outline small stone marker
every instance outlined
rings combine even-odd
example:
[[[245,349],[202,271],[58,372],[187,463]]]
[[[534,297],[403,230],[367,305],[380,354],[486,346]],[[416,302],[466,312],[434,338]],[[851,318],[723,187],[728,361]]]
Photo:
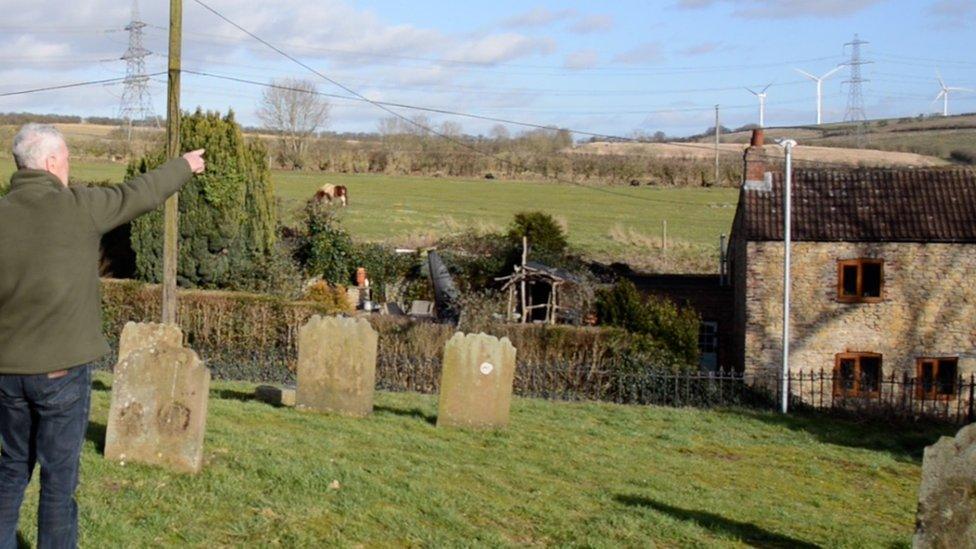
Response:
[[[296,392],[295,388],[291,387],[280,388],[275,386],[265,385],[260,385],[255,390],[255,398],[259,400],[275,406],[294,407],[296,403]]]
[[[445,345],[440,391],[437,426],[492,428],[505,427],[508,423],[516,361],[516,350],[507,337],[500,339],[482,333],[465,335],[458,332]]]
[[[375,382],[378,335],[367,320],[338,317],[322,317],[315,315],[299,331],[299,357],[297,371],[296,406],[319,411],[333,412],[360,417],[368,415],[372,412]]]
[[[954,438],[944,437],[924,450],[921,482],[913,543],[914,549],[976,547],[976,423],[963,427]]]
[[[182,335],[177,326],[161,328],[130,323],[124,329],[121,341],[127,341],[125,352],[115,368],[104,455],[109,460],[138,462],[166,467],[180,472],[195,473],[201,471],[203,460],[203,447],[210,379],[210,373],[194,351],[181,347]]]
[[[170,324],[154,323],[143,323],[127,322],[120,337],[117,363],[125,358],[134,350],[142,348],[157,347],[163,345],[178,347],[182,346],[182,331],[178,326]]]

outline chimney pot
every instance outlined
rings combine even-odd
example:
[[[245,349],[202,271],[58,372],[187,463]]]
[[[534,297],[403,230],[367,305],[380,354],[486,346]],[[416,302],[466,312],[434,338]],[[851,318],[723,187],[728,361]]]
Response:
[[[752,135],[751,137],[750,146],[760,146],[760,147],[764,145],[764,131],[762,128],[752,129]]]

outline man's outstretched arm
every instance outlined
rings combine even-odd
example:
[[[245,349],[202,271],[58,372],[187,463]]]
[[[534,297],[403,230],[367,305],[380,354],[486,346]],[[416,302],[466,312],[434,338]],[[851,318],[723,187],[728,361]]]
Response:
[[[82,188],[73,189],[81,206],[88,211],[96,231],[102,234],[162,205],[165,200],[180,189],[195,174],[201,173],[205,170],[204,150],[200,149],[185,154],[180,158],[168,161],[159,167],[146,173],[141,174],[122,184],[104,187]]]

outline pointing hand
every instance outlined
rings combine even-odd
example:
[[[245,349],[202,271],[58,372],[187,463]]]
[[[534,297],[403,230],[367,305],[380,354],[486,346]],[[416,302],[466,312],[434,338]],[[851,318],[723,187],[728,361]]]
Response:
[[[192,172],[195,174],[201,174],[205,169],[206,163],[203,157],[206,149],[198,149],[193,151],[185,153],[182,157],[188,162]]]

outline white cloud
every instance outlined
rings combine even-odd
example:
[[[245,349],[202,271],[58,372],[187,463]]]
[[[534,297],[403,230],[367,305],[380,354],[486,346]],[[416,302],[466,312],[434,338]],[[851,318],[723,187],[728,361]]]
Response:
[[[565,56],[564,62],[563,66],[570,69],[577,70],[587,69],[596,66],[599,61],[599,55],[595,50],[587,49],[572,52]]]
[[[613,29],[614,25],[614,21],[612,16],[603,14],[594,14],[583,16],[570,27],[570,31],[579,34],[585,34],[608,31]]]
[[[536,39],[513,33],[488,35],[460,44],[454,48],[452,58],[464,61],[487,64],[495,64],[530,55],[551,53],[555,48],[553,41],[548,39]]]
[[[937,24],[957,28],[967,27],[972,25],[976,25],[976,1],[970,0],[938,0],[930,6],[928,11],[930,16],[936,20]]]
[[[613,61],[625,64],[648,64],[661,62],[663,59],[662,49],[660,44],[656,42],[648,42],[635,47],[620,53],[614,56]]]
[[[696,44],[694,44],[682,49],[678,51],[681,55],[690,56],[696,56],[703,55],[717,51],[722,47],[722,42],[707,41]]]
[[[733,14],[739,17],[750,18],[770,18],[779,19],[784,18],[809,17],[831,18],[847,16],[853,14],[880,3],[885,0],[679,0],[676,5],[683,9],[697,9],[706,8],[720,4],[729,4],[734,6]]]
[[[576,11],[572,9],[557,10],[553,10],[543,7],[537,7],[507,18],[501,22],[503,26],[518,28],[547,26],[553,23],[571,18],[576,15]]]

